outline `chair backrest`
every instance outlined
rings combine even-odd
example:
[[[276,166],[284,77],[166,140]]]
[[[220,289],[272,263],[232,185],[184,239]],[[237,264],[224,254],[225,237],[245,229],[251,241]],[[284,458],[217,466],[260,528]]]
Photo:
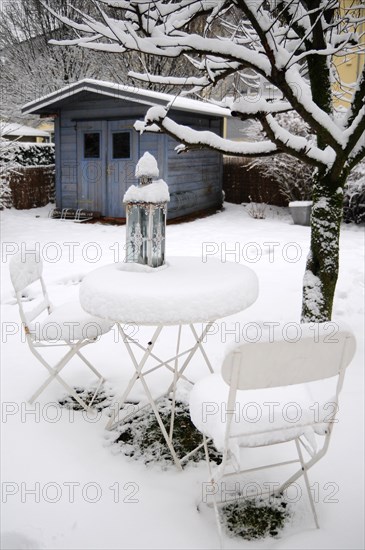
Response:
[[[285,326],[277,327],[272,338],[263,337],[262,341],[242,343],[228,353],[225,358],[222,367],[222,375],[226,383],[230,385],[234,383],[237,390],[267,388],[297,384],[329,378],[340,374],[341,370],[346,368],[351,361],[355,352],[356,344],[354,336],[348,328],[332,323],[309,324],[297,325],[300,329],[300,337],[294,341],[283,337]]]
[[[41,258],[37,254],[19,252],[11,258],[9,266],[11,280],[15,291],[20,313],[21,319],[27,329],[29,324],[46,310],[50,313],[51,309],[51,305],[49,300],[44,282],[42,278],[43,264]],[[41,284],[42,298],[40,302],[38,301],[36,306],[28,311],[24,311],[24,304],[22,298],[22,292],[29,286],[37,281]]]
[[[43,269],[42,259],[35,254],[29,253],[19,252],[11,258],[9,266],[11,281],[16,292],[21,291],[34,282],[41,278]]]

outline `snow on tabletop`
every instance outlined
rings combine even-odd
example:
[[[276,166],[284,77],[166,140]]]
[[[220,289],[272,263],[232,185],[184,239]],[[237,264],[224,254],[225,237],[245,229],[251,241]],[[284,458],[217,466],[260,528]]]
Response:
[[[123,271],[129,272],[144,273],[148,273],[162,270],[168,268],[169,265],[168,262],[158,267],[152,267],[144,264],[140,264],[136,262],[124,262],[126,263],[122,263],[118,264],[118,270]]]
[[[289,203],[289,207],[294,207],[307,206],[311,206],[313,203],[313,201],[293,201]]]
[[[140,186],[131,185],[126,192],[123,198],[123,203],[130,202],[139,202],[160,203],[169,201],[170,197],[169,193],[168,186],[164,180],[160,179],[161,180],[156,180],[151,183],[146,185]]]
[[[135,174],[136,178],[140,178],[144,176],[151,178],[158,178],[159,174],[159,170],[158,167],[157,162],[154,156],[147,151],[143,155],[138,162],[136,167]]]
[[[255,302],[258,296],[258,279],[253,270],[245,266],[231,262],[222,263],[214,258],[205,263],[198,257],[171,257],[166,269],[144,272],[126,271],[123,263],[117,263],[96,270],[87,275],[80,288],[80,301],[85,310],[92,314],[107,319],[128,323],[137,323],[143,325],[163,324],[168,325],[184,323],[203,322],[227,316],[245,309]]]

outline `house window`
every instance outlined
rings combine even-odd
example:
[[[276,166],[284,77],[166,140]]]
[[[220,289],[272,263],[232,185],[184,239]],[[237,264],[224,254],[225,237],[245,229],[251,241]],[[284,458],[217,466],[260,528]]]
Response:
[[[84,159],[91,159],[100,158],[100,133],[97,132],[93,133],[84,133]]]
[[[129,159],[131,151],[130,138],[130,132],[113,132],[112,137],[112,159]]]

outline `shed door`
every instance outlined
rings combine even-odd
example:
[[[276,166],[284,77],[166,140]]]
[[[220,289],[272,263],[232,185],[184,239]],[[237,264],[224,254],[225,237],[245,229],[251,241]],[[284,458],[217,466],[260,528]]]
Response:
[[[79,122],[77,126],[78,168],[78,207],[89,210],[98,211],[104,216],[117,217],[125,217],[125,209],[123,205],[124,193],[130,185],[137,182],[134,176],[135,167],[138,160],[138,134],[133,128],[134,120],[120,121],[95,121]]]
[[[112,121],[108,122],[107,133],[107,140],[108,144],[107,149],[106,188],[108,215],[114,217],[125,217],[125,209],[123,205],[123,198],[126,191],[129,186],[136,183],[134,175],[136,164],[138,160],[138,148],[137,133],[133,128],[134,120],[127,121]]]
[[[91,121],[78,123],[77,128],[78,170],[78,208],[82,208],[87,210],[98,211],[105,215],[105,133],[105,123],[98,121]]]

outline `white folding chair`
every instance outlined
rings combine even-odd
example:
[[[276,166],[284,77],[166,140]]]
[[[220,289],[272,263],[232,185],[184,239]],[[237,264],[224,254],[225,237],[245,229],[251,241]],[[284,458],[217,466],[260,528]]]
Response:
[[[33,354],[49,372],[49,376],[28,401],[32,404],[53,380],[57,380],[78,403],[86,410],[90,408],[100,388],[105,380],[99,372],[80,352],[81,348],[96,341],[103,334],[109,331],[113,327],[109,322],[86,313],[78,302],[72,302],[53,308],[50,302],[42,275],[43,268],[41,259],[30,253],[24,254],[18,253],[12,257],[9,268],[11,280],[15,291],[21,319],[27,342]],[[61,371],[76,354],[98,378],[96,388],[89,402],[85,402],[80,396],[60,375]],[[39,350],[57,346],[69,348],[53,367],[43,356]],[[38,292],[34,291],[36,305],[26,312],[25,308],[27,293],[26,287],[38,285]]]
[[[296,341],[281,337],[264,337],[256,343],[243,343],[231,350],[225,357],[220,374],[208,375],[195,385],[190,396],[190,415],[195,426],[203,433],[205,450],[209,471],[208,493],[212,496],[220,539],[222,544],[222,533],[218,507],[226,501],[216,498],[224,478],[241,474],[249,477],[255,472],[278,466],[300,465],[292,475],[277,487],[266,492],[267,497],[279,495],[303,475],[316,527],[319,526],[308,478],[307,471],[324,456],[328,448],[338,407],[338,397],[343,384],[345,370],[353,358],[356,345],[354,336],[349,330],[334,323],[298,325],[302,336]],[[257,466],[243,469],[245,459],[251,451],[246,449],[295,442],[296,458]],[[222,462],[214,471],[208,455],[207,438],[212,438],[217,450],[222,452]],[[285,418],[283,410],[289,411],[288,404],[297,406],[296,418]],[[324,390],[331,383],[333,394],[328,401],[324,395]],[[256,413],[251,413],[251,418],[256,418],[256,422],[251,422],[248,416],[248,406],[256,407]],[[285,326],[276,329],[278,335],[285,334]],[[275,450],[270,447],[270,460]],[[265,495],[265,491],[260,491],[260,497]]]

